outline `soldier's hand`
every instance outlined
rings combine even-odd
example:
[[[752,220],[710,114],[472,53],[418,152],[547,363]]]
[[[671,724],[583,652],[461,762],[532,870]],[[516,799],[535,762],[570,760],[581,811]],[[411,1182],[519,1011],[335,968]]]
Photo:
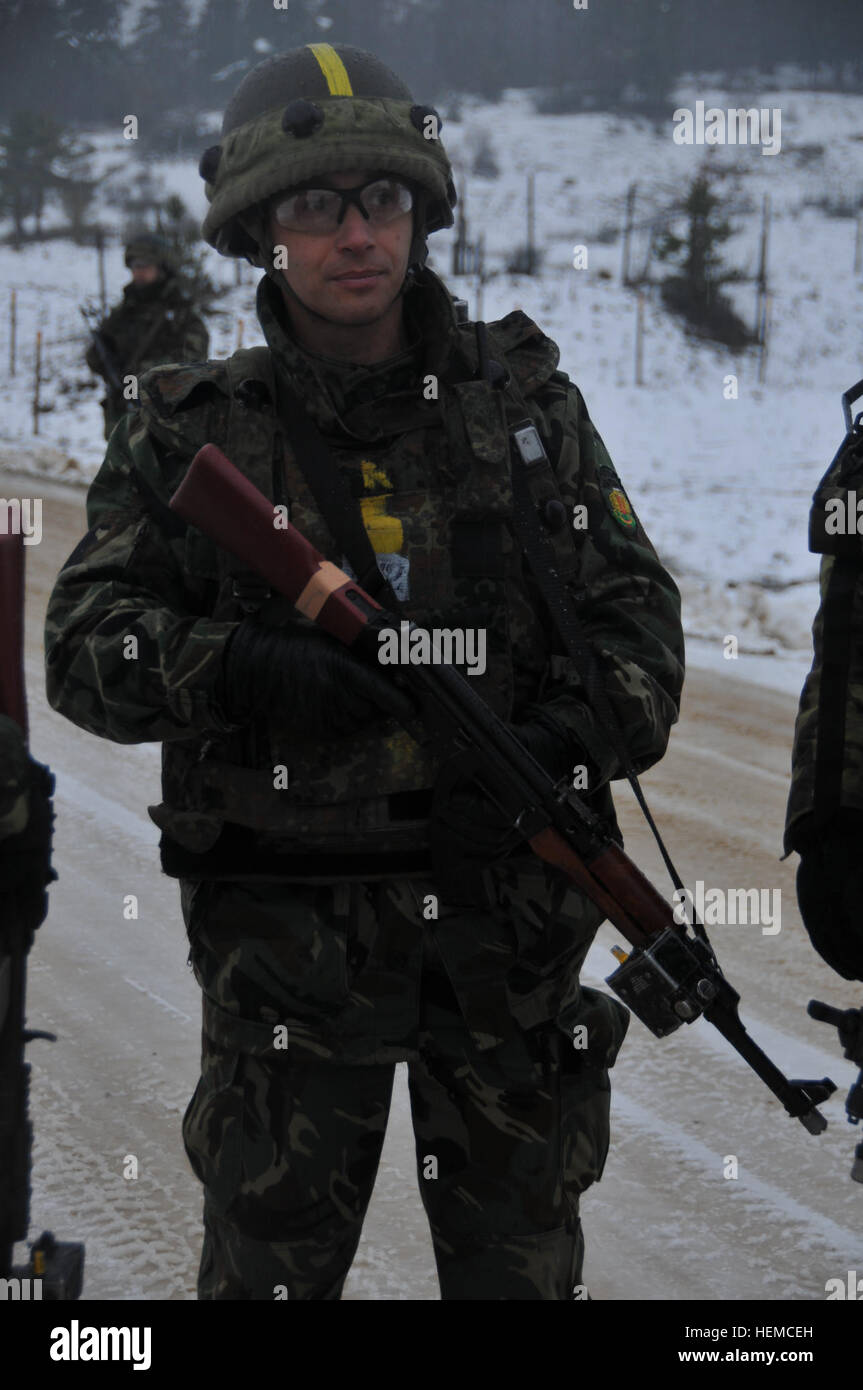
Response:
[[[797,891],[801,915],[813,945],[828,965],[847,980],[863,980],[863,855],[860,850],[863,839],[863,813],[843,810],[817,839],[800,847],[801,858],[797,875]]]
[[[483,791],[479,783],[463,773],[461,757],[456,756],[443,765],[435,786],[430,817],[430,846],[435,875],[448,902],[488,905],[485,871],[525,842],[510,820]],[[544,711],[536,710],[525,724],[511,726],[512,731],[555,780],[569,771],[574,760],[572,736],[554,717]]]
[[[309,738],[347,735],[382,719],[409,720],[417,714],[413,702],[393,681],[323,632],[296,627],[271,628],[246,618],[228,640],[223,663],[222,697],[228,716],[242,722],[256,714],[278,711],[285,721],[298,725]]]
[[[528,751],[556,782],[562,776],[570,774],[574,763],[585,760],[575,745],[572,734],[549,712],[538,706],[528,711],[529,718],[523,723],[511,726],[512,731],[524,745]]]

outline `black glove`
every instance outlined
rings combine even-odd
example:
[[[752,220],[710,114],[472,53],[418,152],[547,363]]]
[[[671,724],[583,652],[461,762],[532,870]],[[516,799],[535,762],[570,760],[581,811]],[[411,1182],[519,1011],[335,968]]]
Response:
[[[430,814],[430,846],[435,875],[447,902],[489,906],[485,869],[502,860],[525,841],[507,816],[484,793],[470,772],[470,765],[462,755],[456,755],[443,766],[436,782]],[[551,715],[539,709],[527,724],[511,726],[512,731],[555,780],[568,771],[576,760],[572,735]]]
[[[813,946],[831,968],[847,980],[863,980],[863,812],[843,811],[815,838],[800,845],[801,858],[797,874],[797,889],[800,912]]]
[[[390,718],[403,722],[416,716],[415,704],[393,681],[324,632],[297,627],[271,628],[246,618],[229,638],[223,661],[222,701],[229,718],[244,721],[256,714],[277,710],[286,722],[297,723],[309,739],[350,734],[374,722]]]
[[[527,750],[555,781],[566,775],[571,777],[573,767],[582,756],[571,732],[550,713],[540,708],[536,708],[528,712],[532,715],[525,723],[511,726],[512,733],[526,746]]]

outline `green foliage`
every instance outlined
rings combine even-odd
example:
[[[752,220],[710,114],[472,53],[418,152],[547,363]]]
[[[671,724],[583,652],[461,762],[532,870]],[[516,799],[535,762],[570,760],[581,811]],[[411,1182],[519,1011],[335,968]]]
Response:
[[[59,124],[41,111],[18,111],[0,130],[0,205],[13,222],[13,242],[17,248],[25,238],[25,219],[32,216],[34,236],[42,236],[42,219],[47,200],[53,195],[62,196],[69,209],[69,218],[78,233],[96,184],[89,176],[88,158],[92,148],[65,134]]]
[[[534,275],[538,274],[544,259],[544,249],[524,243],[514,248],[506,265],[507,272],[511,274],[528,275]]]
[[[707,176],[702,172],[693,179],[682,207],[687,220],[686,234],[682,237],[667,229],[657,241],[656,254],[659,260],[676,264],[679,273],[666,278],[662,286],[663,298],[668,308],[683,315],[702,334],[735,347],[745,346],[751,339],[748,331],[721,293],[721,286],[742,279],[739,271],[725,267],[720,249],[736,230],[720,213],[721,201],[712,191]]]
[[[189,213],[183,200],[177,194],[170,194],[155,209],[155,229],[165,236],[170,244],[179,276],[190,299],[206,313],[213,313],[213,304],[225,291],[213,282],[206,269],[206,252],[200,234],[199,222]]]

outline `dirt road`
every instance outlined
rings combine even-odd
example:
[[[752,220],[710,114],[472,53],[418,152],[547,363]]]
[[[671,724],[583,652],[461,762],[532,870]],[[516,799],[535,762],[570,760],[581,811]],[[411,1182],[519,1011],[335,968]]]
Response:
[[[808,1020],[804,1005],[812,994],[849,1008],[860,994],[821,965],[799,924],[793,888],[795,859],[779,862],[795,700],[737,679],[730,663],[728,673],[689,672],[682,715],[666,758],[643,782],[685,882],[713,887],[781,890],[781,924],[717,925],[710,933],[727,974],[743,995],[743,1020],[789,1075],[832,1076],[841,1089],[827,1107],[830,1129],[817,1139],[792,1120],[704,1021],[659,1042],[634,1020],[614,1073],[612,1151],[603,1180],[583,1201],[588,1253],[585,1273],[594,1298],[820,1300],[827,1280],[863,1266],[863,1188],[848,1178],[854,1139],[840,1102],[853,1076],[827,1029]],[[50,764],[57,777],[56,886],[31,959],[28,1021],[58,1033],[58,1044],[33,1043],[32,1113],[36,1135],[31,1234],[47,1226],[61,1238],[87,1239],[86,1299],[193,1299],[199,1243],[200,1190],[183,1153],[179,1123],[198,1074],[199,993],[188,966],[176,884],[158,872],[157,833],[145,806],[159,799],[157,746],[115,746],[79,731],[46,707],[41,648],[44,608],[58,569],[85,530],[82,492],[5,475],[4,495],[43,496],[43,541],[28,548],[27,665],[33,754]],[[438,1298],[432,1251],[417,1187],[405,1068],[400,1066],[378,1183],[345,1296],[355,1300],[421,1300]],[[626,788],[617,797],[628,850],[664,891],[663,869]],[[610,971],[615,932],[604,926],[589,956],[586,981],[599,984]],[[128,895],[137,899],[137,917],[129,917]]]

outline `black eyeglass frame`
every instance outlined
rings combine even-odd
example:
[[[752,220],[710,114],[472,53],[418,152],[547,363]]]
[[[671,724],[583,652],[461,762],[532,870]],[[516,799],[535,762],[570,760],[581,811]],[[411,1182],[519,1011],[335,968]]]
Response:
[[[303,192],[315,191],[330,192],[338,195],[341,201],[335,228],[342,225],[348,206],[356,206],[367,221],[373,220],[371,215],[362,202],[361,195],[368,189],[378,183],[387,182],[396,184],[407,191],[411,199],[410,207],[401,210],[390,221],[413,210],[416,204],[416,189],[410,181],[402,177],[386,173],[380,173],[363,184],[344,189],[335,188],[317,180],[309,181],[286,190],[269,201],[269,214],[287,230],[292,230],[289,225],[280,221],[276,210],[286,199]],[[387,225],[385,222],[378,225]]]

